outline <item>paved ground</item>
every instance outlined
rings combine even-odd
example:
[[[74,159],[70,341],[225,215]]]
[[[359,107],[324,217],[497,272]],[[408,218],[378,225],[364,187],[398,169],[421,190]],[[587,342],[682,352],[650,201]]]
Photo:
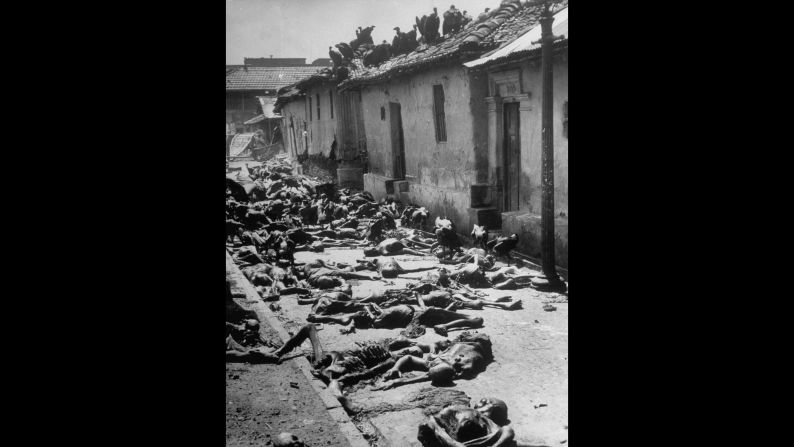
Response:
[[[523,310],[507,311],[489,308],[479,311],[462,311],[484,317],[485,325],[480,331],[489,335],[493,343],[494,360],[482,374],[470,381],[458,380],[453,388],[462,391],[475,401],[484,397],[494,397],[504,400],[509,408],[509,417],[520,445],[567,445],[568,401],[567,369],[568,341],[568,311],[567,296],[543,293],[527,288],[514,291],[500,291],[492,289],[480,289],[493,298],[509,295],[523,300]],[[369,413],[369,419],[392,445],[417,445],[416,429],[423,417],[420,409]],[[353,334],[343,335],[339,332],[340,326],[325,324],[319,332],[321,341],[325,350],[339,350],[351,347],[358,341],[397,336],[400,331],[381,329],[360,330]],[[385,391],[374,391],[367,385],[349,391],[349,397],[366,408],[383,408],[383,403],[397,404],[406,396],[428,387],[428,383],[419,383]],[[294,296],[280,299],[281,310],[274,312],[287,330],[294,331],[303,324],[311,306],[298,305]],[[301,252],[296,254],[296,262],[304,262],[317,257],[325,260],[351,262],[363,258],[363,251],[356,249],[330,249],[320,254]],[[392,280],[368,281],[351,281],[355,296],[364,296],[374,289],[403,287],[413,280],[400,278]],[[433,258],[398,256],[397,260],[406,268],[438,264]],[[435,341],[443,338],[430,330],[419,341]],[[551,302],[557,310],[544,312],[543,305]],[[308,354],[310,346],[308,342],[301,348]],[[422,273],[411,274],[418,279]]]
[[[311,446],[335,446],[352,447],[342,429],[346,428],[348,433],[360,438],[360,432],[350,423],[340,423],[347,419],[341,408],[335,413],[329,411],[323,400],[298,365],[302,358],[287,361],[280,365],[264,364],[226,363],[226,446],[269,445],[278,434],[285,431],[294,434]],[[234,314],[244,318],[243,311],[253,312],[261,322],[262,334],[265,338],[280,344],[280,337],[276,329],[269,322],[261,302],[257,303],[242,297],[234,300],[240,306]],[[242,276],[238,275],[233,280],[233,290],[240,292]],[[368,445],[362,440],[353,446]],[[227,277],[232,276],[227,264]]]

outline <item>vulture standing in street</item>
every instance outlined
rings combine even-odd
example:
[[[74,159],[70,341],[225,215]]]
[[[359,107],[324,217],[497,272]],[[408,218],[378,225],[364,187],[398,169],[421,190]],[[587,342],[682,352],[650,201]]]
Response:
[[[510,265],[510,253],[516,246],[518,242],[518,237],[515,233],[508,237],[500,237],[495,240],[490,241],[487,245],[497,256],[504,257],[508,258],[508,265]]]
[[[435,224],[435,232],[439,246],[442,246],[442,257],[447,254],[446,249],[450,249],[448,256],[451,258],[455,250],[462,246],[462,245],[455,231],[453,223],[449,219],[445,218],[436,217]]]
[[[483,249],[487,251],[488,233],[485,226],[477,225],[475,224],[472,231],[471,236],[474,242],[474,247],[479,246]]]

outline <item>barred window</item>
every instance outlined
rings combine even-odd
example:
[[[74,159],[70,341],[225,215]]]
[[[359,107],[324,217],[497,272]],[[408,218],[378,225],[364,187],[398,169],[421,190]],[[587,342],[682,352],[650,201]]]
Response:
[[[447,141],[445,122],[444,101],[444,93],[442,85],[434,85],[433,88],[434,110],[435,126],[435,130],[437,142],[443,142]]]

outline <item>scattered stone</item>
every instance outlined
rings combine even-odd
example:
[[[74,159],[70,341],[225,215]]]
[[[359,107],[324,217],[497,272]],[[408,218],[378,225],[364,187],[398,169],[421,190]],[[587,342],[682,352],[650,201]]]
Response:
[[[543,310],[548,312],[555,311],[558,309],[554,306],[550,304],[544,304],[543,309]]]
[[[299,384],[296,382],[290,382],[290,386],[293,388],[299,389],[297,388],[299,388]]]
[[[281,310],[281,308],[280,304],[276,303],[271,303],[269,306],[270,310],[275,312]]]
[[[535,409],[549,406],[546,404],[542,403],[534,406]]]

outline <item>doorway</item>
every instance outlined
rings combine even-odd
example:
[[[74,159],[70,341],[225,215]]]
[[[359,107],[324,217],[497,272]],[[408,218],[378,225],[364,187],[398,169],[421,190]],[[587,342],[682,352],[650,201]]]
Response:
[[[393,179],[404,179],[406,174],[405,159],[404,138],[401,114],[401,107],[399,103],[389,102],[389,109],[393,162]]]
[[[519,180],[521,171],[520,138],[519,103],[504,103],[504,127],[503,160],[504,183],[503,190],[503,211],[515,211],[519,209]]]

